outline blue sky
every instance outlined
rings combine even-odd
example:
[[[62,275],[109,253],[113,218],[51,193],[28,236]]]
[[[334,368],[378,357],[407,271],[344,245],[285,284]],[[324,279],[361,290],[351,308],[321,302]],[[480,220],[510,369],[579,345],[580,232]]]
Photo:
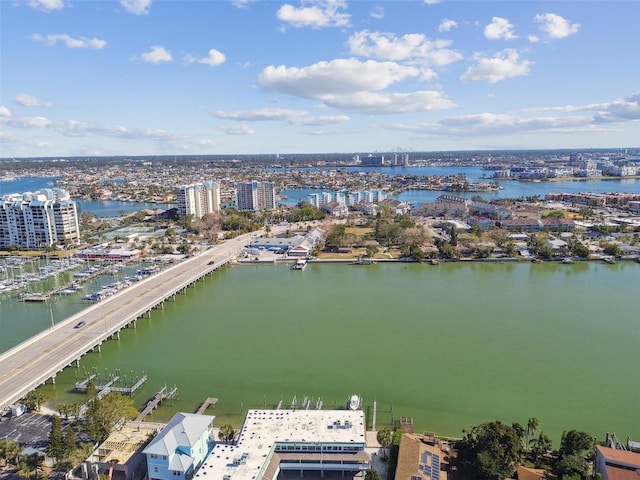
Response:
[[[110,0],[0,0],[0,153],[1,157],[194,154],[431,151],[444,150],[640,147],[640,1],[591,1],[313,0],[300,1],[250,0]]]

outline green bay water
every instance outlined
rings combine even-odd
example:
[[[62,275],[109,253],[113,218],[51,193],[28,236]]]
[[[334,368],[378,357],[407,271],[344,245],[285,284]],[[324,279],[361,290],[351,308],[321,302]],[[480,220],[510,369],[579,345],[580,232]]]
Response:
[[[371,406],[376,399],[379,428],[403,417],[412,417],[416,431],[434,431],[441,435],[461,436],[462,429],[492,419],[526,424],[528,418],[537,416],[544,431],[557,441],[563,429],[580,429],[602,438],[606,432],[616,432],[619,438],[640,438],[640,265],[633,263],[524,264],[525,263],[444,263],[437,266],[399,263],[364,266],[310,263],[305,271],[290,271],[288,266],[236,266],[215,274],[137,323],[137,328],[123,331],[120,340],[107,342],[99,353],[84,355],[78,368],[69,368],[44,390],[56,401],[81,401],[84,397],[71,393],[73,381],[87,372],[120,372],[133,377],[145,372],[150,380],[134,397],[139,408],[163,385],[179,387],[179,398],[163,405],[151,418],[165,421],[177,411],[194,411],[207,396],[219,397],[219,406],[207,412],[239,426],[247,409],[291,403],[293,396],[324,399],[324,406],[343,408],[350,394],[361,393],[371,423]]]

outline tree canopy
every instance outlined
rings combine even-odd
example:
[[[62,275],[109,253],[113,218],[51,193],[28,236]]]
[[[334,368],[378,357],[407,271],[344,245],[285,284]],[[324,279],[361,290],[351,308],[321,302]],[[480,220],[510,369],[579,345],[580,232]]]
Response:
[[[491,421],[474,427],[467,433],[465,437],[456,444],[461,468],[475,478],[483,480],[500,480],[510,477],[514,471],[522,452],[522,442],[518,431],[512,426],[506,425],[499,421]]]

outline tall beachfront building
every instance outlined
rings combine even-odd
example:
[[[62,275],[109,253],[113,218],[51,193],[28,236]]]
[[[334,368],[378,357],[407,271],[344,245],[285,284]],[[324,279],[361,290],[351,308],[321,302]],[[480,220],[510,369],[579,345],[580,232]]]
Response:
[[[76,204],[71,198],[68,191],[61,189],[43,189],[33,193],[11,194],[0,197],[0,248],[4,249],[14,246],[30,249],[51,247],[56,244],[62,245],[79,243],[80,237],[79,225]]]
[[[220,185],[216,182],[208,181],[199,184],[183,185],[177,188],[177,196],[178,214],[181,216],[192,215],[198,219],[202,218],[205,214],[220,211]]]
[[[255,180],[249,182],[238,182],[235,184],[236,194],[236,208],[240,211],[249,211],[272,210],[276,209],[276,188],[274,182],[259,182]]]

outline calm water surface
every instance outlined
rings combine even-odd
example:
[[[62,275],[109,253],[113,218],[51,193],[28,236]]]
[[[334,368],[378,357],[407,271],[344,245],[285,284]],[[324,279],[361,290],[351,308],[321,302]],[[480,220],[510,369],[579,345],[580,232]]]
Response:
[[[582,429],[600,437],[614,430],[620,438],[640,438],[640,359],[638,355],[640,340],[640,265],[629,263],[610,265],[593,262],[573,265],[464,263],[431,265],[380,264],[369,267],[310,264],[304,272],[291,272],[287,266],[239,266],[220,272],[138,323],[138,328],[124,331],[120,341],[109,341],[100,352],[84,356],[79,369],[70,368],[58,376],[57,386],[46,386],[47,393],[58,400],[79,401],[83,398],[71,393],[72,382],[84,372],[129,372],[130,377],[146,372],[150,382],[133,398],[139,407],[164,384],[179,387],[179,398],[154,413],[156,419],[169,419],[176,410],[194,411],[207,396],[218,396],[221,402],[212,414],[240,425],[245,409],[274,405],[282,398],[289,405],[294,395],[324,398],[325,407],[343,406],[349,394],[361,393],[367,408],[377,399],[379,427],[403,416],[413,417],[417,431],[428,430],[459,437],[462,429],[489,419],[526,423],[531,416],[538,417],[545,432],[557,441],[563,429]],[[14,321],[29,322],[28,316]]]

